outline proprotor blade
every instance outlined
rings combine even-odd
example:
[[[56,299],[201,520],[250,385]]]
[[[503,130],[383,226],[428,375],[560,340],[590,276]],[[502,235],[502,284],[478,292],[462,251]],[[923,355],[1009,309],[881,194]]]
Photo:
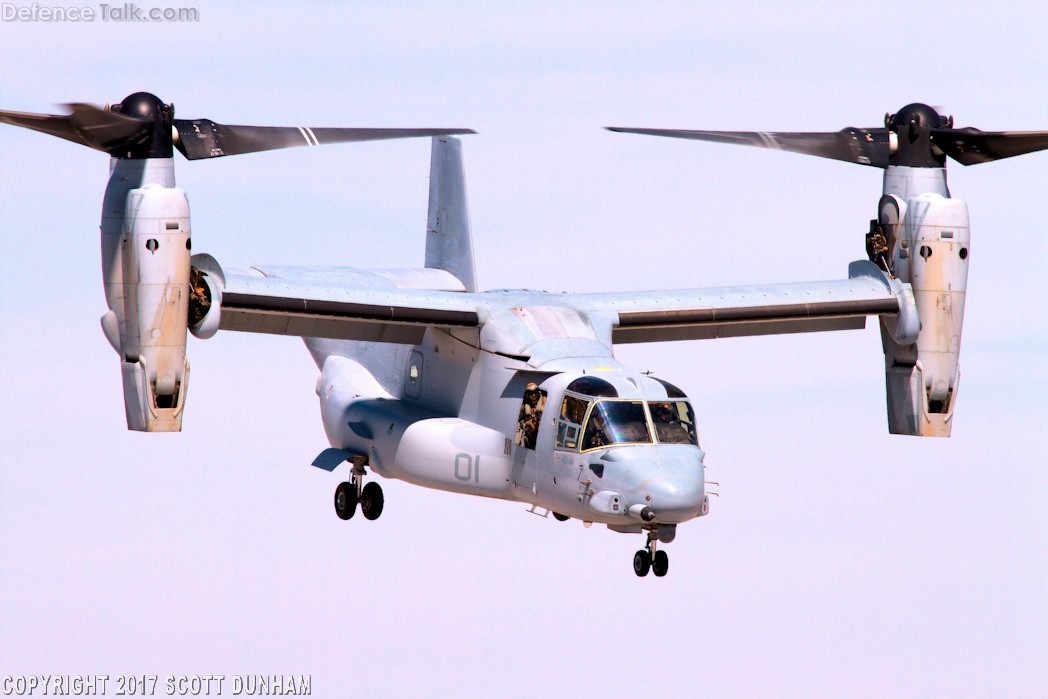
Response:
[[[1048,131],[1031,131],[985,132],[975,128],[967,127],[958,129],[942,128],[932,129],[932,139],[936,146],[953,159],[965,165],[977,164],[1034,152],[1048,148]]]
[[[850,127],[837,132],[794,133],[790,132],[748,132],[658,129],[617,127],[606,127],[611,131],[671,137],[751,146],[793,152],[883,168],[888,167],[890,154],[888,130],[883,128],[865,129]]]
[[[152,119],[137,118],[99,108],[88,104],[76,103],[67,105],[72,111],[67,115],[57,115],[26,113],[13,111],[0,111],[0,122],[30,129],[58,137],[105,152],[133,143],[148,135],[152,125]]]
[[[219,124],[207,119],[188,120],[174,119],[173,124],[180,136],[175,145],[186,158],[192,160],[294,147],[401,138],[465,134],[476,133],[471,129],[381,128],[332,128],[247,126]]]

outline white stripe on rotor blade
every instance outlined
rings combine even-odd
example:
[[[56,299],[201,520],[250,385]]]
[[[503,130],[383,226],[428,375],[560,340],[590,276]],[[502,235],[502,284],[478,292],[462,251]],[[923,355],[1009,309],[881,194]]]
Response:
[[[307,145],[311,146],[315,145],[319,145],[315,137],[310,129],[302,127],[296,127],[300,132],[305,140]]]
[[[782,148],[771,132],[758,132],[758,135],[766,145],[770,149],[782,150]]]
[[[313,141],[312,145],[320,145],[318,140],[310,127],[304,127],[306,133]]]

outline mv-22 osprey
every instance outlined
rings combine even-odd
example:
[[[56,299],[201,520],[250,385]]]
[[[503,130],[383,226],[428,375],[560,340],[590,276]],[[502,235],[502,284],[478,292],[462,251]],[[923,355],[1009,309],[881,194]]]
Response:
[[[375,519],[383,512],[383,492],[368,472],[446,491],[524,502],[543,515],[601,523],[618,532],[646,534],[647,543],[632,559],[636,575],[666,575],[669,560],[658,544],[672,542],[679,524],[708,513],[709,501],[695,414],[686,394],[671,382],[628,368],[614,359],[614,344],[862,328],[867,316],[878,316],[885,355],[888,426],[893,434],[949,436],[958,388],[958,362],[970,245],[967,207],[946,188],[945,155],[968,165],[1048,148],[1048,132],[988,132],[957,128],[926,105],[912,104],[886,119],[884,128],[806,134],[614,129],[784,149],[884,168],[884,192],[866,240],[868,258],[849,264],[847,280],[621,293],[480,292],[477,283],[459,135],[464,129],[355,129],[234,126],[174,118],[174,109],[149,93],[137,93],[104,110],[78,103],[64,116],[0,112],[0,120],[90,146],[112,156],[101,222],[103,281],[109,310],[101,319],[105,335],[119,355],[128,429],[143,431],[180,431],[188,390],[187,331],[206,339],[220,330],[302,336],[321,373],[315,386],[329,443],[312,464],[330,472],[347,462],[348,478],[335,489],[337,516]],[[192,254],[189,208],[185,193],[174,185],[173,149],[192,160],[289,147],[423,135],[433,136],[424,268],[403,269],[267,266],[233,269],[204,254]]]

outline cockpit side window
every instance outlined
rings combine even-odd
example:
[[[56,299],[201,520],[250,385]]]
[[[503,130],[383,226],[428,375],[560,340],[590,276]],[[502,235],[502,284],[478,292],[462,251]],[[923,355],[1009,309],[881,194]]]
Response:
[[[583,422],[591,401],[574,396],[566,395],[562,404],[558,425],[556,448],[575,451],[579,449],[579,441]]]
[[[688,401],[649,402],[656,435],[659,443],[679,444],[690,444],[698,446],[698,441],[694,413]]]
[[[653,376],[652,378],[663,386],[667,393],[667,397],[671,399],[678,398],[686,398],[686,396],[681,389],[668,382]]]
[[[591,412],[585,428],[582,450],[593,449],[615,444],[650,444],[652,440],[643,401],[608,400],[597,401]]]

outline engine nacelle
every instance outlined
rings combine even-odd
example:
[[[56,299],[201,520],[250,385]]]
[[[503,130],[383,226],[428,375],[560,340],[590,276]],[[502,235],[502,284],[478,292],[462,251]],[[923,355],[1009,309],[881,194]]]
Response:
[[[173,186],[173,176],[169,159],[115,161],[104,206],[102,225],[103,272],[110,311],[102,318],[103,331],[120,356],[127,428],[138,431],[180,431],[190,369],[186,357],[189,294],[191,229],[188,201],[184,192]]]
[[[889,429],[891,433],[926,436],[949,436],[960,376],[959,359],[970,247],[970,231],[968,211],[964,201],[944,197],[937,193],[926,193],[903,201],[890,194],[882,198],[879,219],[889,239],[893,272],[901,281],[911,283],[921,327],[916,343],[901,346],[890,336],[882,320],[882,338],[885,355]]]

